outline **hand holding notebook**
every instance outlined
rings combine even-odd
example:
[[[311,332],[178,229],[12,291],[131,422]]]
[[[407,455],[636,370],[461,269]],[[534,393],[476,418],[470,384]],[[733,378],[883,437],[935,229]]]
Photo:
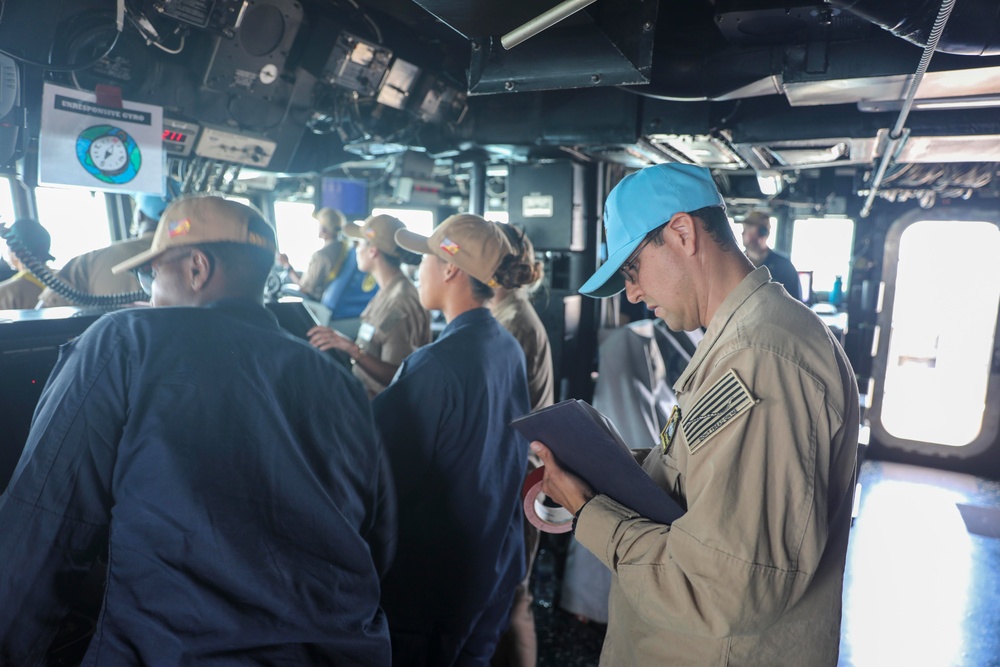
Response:
[[[612,422],[586,402],[578,399],[569,399],[514,420],[510,424],[530,441],[539,441],[547,446],[563,468],[581,478],[597,493],[607,495],[617,502],[658,523],[670,524],[685,512],[666,492],[655,484],[637,463]]]

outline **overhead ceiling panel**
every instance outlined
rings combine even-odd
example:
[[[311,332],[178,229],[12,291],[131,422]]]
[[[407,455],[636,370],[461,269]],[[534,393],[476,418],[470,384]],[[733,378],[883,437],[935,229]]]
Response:
[[[473,0],[466,2],[435,0],[416,0],[421,6],[470,40],[471,56],[468,84],[469,94],[487,94],[604,86],[645,84],[649,82],[658,3],[639,0],[598,1],[509,49],[501,45],[501,37],[554,7],[559,2],[526,2],[522,0]]]

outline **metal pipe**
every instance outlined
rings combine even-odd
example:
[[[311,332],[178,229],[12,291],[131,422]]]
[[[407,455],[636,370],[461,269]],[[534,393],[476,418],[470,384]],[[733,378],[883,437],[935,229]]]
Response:
[[[903,130],[920,84],[929,64],[948,19],[955,4],[955,0],[943,0],[942,4],[916,71],[909,84],[898,118],[889,136],[889,142],[886,146],[877,170],[872,180],[867,198],[859,215],[863,218],[868,217],[879,187],[889,166],[902,148],[902,142],[910,135]]]
[[[549,10],[509,32],[501,37],[501,44],[507,50],[534,36],[562,20],[593,3],[596,0],[565,0]]]
[[[486,196],[487,190],[486,183],[487,179],[486,166],[486,161],[483,159],[478,159],[472,163],[470,175],[469,212],[484,217],[487,205]]]

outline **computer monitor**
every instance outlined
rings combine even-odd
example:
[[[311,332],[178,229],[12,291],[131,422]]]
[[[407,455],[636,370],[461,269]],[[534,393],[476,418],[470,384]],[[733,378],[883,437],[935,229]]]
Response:
[[[342,212],[349,221],[365,219],[369,214],[368,189],[365,183],[348,179],[328,177],[322,177],[321,184],[320,206],[337,209]]]

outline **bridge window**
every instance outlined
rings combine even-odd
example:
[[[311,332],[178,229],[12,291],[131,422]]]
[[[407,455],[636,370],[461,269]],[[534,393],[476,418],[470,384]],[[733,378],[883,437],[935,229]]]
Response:
[[[51,266],[59,269],[71,258],[108,245],[112,242],[106,199],[103,192],[76,189],[39,186],[34,191],[39,221],[51,235],[51,253],[55,258]]]
[[[14,207],[10,180],[5,177],[0,177],[0,221],[9,226],[16,220],[16,216]]]
[[[310,202],[274,201],[274,211],[278,250],[287,255],[292,266],[301,271],[305,270],[313,253],[322,248],[324,242],[318,237],[319,223],[313,216],[316,207]]]
[[[849,274],[855,228],[854,220],[846,218],[808,218],[795,220],[791,244],[790,259],[798,271],[812,271],[812,291],[829,293],[833,290],[837,275],[842,278],[842,287],[846,291]]]

